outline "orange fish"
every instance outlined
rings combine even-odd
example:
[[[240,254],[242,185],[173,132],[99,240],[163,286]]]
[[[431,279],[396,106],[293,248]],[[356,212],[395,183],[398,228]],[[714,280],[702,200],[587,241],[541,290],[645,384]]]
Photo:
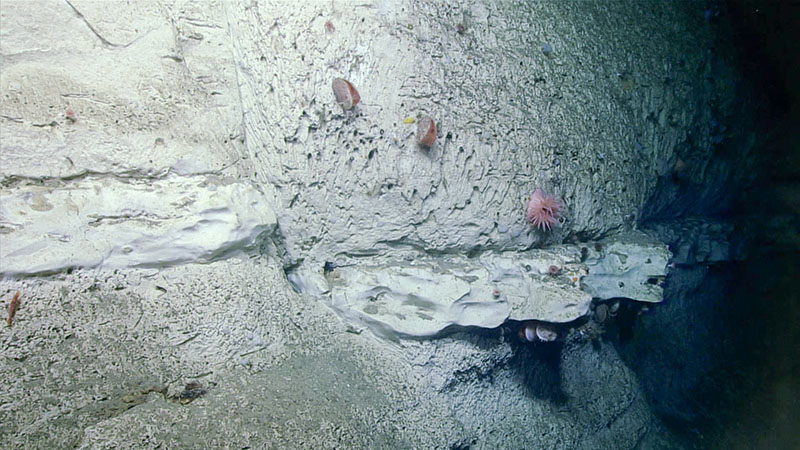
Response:
[[[7,322],[9,327],[12,325],[12,320],[17,309],[19,304],[19,299],[21,294],[20,291],[17,291],[12,300],[9,306]]]

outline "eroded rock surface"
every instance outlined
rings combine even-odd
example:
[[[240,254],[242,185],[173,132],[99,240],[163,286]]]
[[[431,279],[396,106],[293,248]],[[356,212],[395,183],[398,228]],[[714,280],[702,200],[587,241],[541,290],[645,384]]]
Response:
[[[298,291],[312,294],[335,309],[354,327],[368,327],[378,335],[392,340],[404,337],[432,337],[451,326],[494,328],[509,320],[524,321],[532,320],[559,323],[574,321],[588,313],[591,300],[621,297],[646,302],[660,302],[663,298],[662,283],[667,273],[667,263],[670,253],[664,245],[642,233],[629,233],[625,236],[587,246],[559,246],[552,249],[521,252],[487,252],[473,258],[459,255],[428,256],[413,252],[396,252],[390,257],[341,257],[335,262],[308,262],[290,271],[289,278]]]
[[[562,380],[538,357],[541,347],[520,347],[495,327],[508,320],[570,321],[586,313],[591,296],[625,295],[654,302],[658,286],[623,291],[593,280],[591,274],[636,285],[663,274],[644,263],[630,267],[580,250],[586,243],[635,226],[639,211],[683,151],[698,171],[714,153],[713,103],[737,87],[706,50],[710,37],[698,6],[678,1],[648,4],[609,3],[380,0],[357,5],[336,2],[222,1],[99,2],[0,2],[2,58],[0,120],[0,213],[0,287],[6,292],[23,291],[14,326],[2,330],[0,372],[10,381],[0,395],[3,442],[11,446],[86,447],[140,445],[179,447],[200,441],[223,445],[448,448],[500,448],[512,441],[533,448],[577,448],[612,442],[631,447],[653,429],[627,372],[578,363],[589,349],[565,350]],[[565,205],[564,222],[547,234],[533,229],[524,217],[525,200],[536,187],[559,197]],[[608,430],[593,413],[564,415],[557,395],[537,395],[561,384],[575,407],[596,405],[608,392],[619,418]],[[359,90],[362,99],[352,111],[341,111],[331,90],[331,79],[345,77]],[[432,116],[441,132],[430,150],[415,145],[416,119]],[[649,252],[665,255],[658,245],[621,241],[612,253],[638,261]],[[163,398],[193,381],[208,393],[184,406]],[[430,337],[455,324],[469,328],[453,338],[405,340],[399,337]],[[364,326],[392,341],[371,339]],[[319,299],[349,321],[345,326]],[[613,360],[613,349],[605,346],[602,358]],[[132,392],[144,398],[128,405]]]

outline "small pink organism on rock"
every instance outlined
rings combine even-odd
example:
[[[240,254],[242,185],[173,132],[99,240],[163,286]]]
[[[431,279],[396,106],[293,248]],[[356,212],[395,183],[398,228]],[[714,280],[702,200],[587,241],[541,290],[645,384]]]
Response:
[[[338,104],[345,110],[351,110],[360,100],[360,95],[354,86],[348,81],[342,78],[335,78],[332,83],[332,87]]]
[[[555,276],[560,274],[561,272],[561,268],[555,265],[550,265],[548,269],[548,273],[551,275]]]
[[[329,19],[325,24],[325,26],[326,32],[331,33],[335,32],[335,28],[333,24]]]
[[[418,123],[416,138],[419,146],[430,147],[435,143],[437,135],[437,128],[435,123],[432,118],[425,116]]]
[[[527,217],[533,226],[542,230],[550,230],[551,226],[557,224],[563,205],[560,199],[546,193],[540,189],[536,189],[532,194],[528,203]]]

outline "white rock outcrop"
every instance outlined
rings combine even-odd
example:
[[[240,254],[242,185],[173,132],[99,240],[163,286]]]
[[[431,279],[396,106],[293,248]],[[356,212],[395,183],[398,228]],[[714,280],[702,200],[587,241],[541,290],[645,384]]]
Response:
[[[579,274],[586,270],[579,262],[579,253],[574,247],[555,251],[538,250],[525,253],[510,252],[498,254],[487,254],[475,259],[457,255],[436,258],[420,257],[413,260],[385,264],[342,266],[327,273],[328,290],[326,296],[332,307],[355,325],[366,325],[382,337],[420,337],[436,335],[451,325],[495,328],[507,320],[527,320],[532,319],[555,322],[569,322],[588,312],[591,296],[579,289]],[[550,265],[558,267],[559,273],[554,275],[549,272]]]
[[[592,298],[625,297],[640,301],[661,302],[663,292],[659,282],[665,278],[669,253],[666,248],[640,234],[630,234],[627,241],[611,241],[597,245],[602,250],[590,252],[587,246],[560,246],[552,249],[515,252],[486,253],[475,258],[459,255],[424,256],[400,252],[393,261],[383,257],[341,259],[338,263],[308,263],[294,271],[288,276],[297,290],[313,294],[333,307],[354,327],[368,327],[379,336],[390,339],[434,336],[451,326],[496,328],[508,320],[565,323],[580,318],[588,312]]]
[[[619,297],[645,302],[657,303],[663,301],[663,290],[661,285],[666,276],[668,262],[672,255],[665,244],[643,233],[629,232],[602,243],[588,251],[585,262],[589,269],[589,273],[583,280],[584,289],[594,297],[604,299]]]
[[[252,186],[215,176],[198,175],[191,177],[172,176],[153,180],[128,180],[111,177],[89,177],[54,186],[21,185],[0,191],[0,230],[2,237],[0,248],[0,275],[24,275],[56,272],[71,267],[160,267],[189,262],[208,262],[252,247],[263,232],[271,233],[277,226],[275,215],[262,194]]]
[[[493,333],[442,333],[451,327],[496,327],[506,321],[569,322],[586,314],[593,296],[626,296],[651,302],[660,297],[661,258],[662,246],[623,239],[595,253],[590,241],[636,226],[642,209],[676,159],[691,150],[694,168],[713,157],[716,119],[739,89],[706,44],[715,40],[699,6],[686,2],[500,2],[487,0],[330,2],[228,0],[192,1],[0,0],[0,301],[22,290],[22,309],[0,335],[1,404],[12,420],[4,421],[3,444],[15,448],[124,448],[136,444],[182,449],[200,440],[212,447],[502,448],[510,442],[530,448],[598,448],[596,437],[653,449],[642,435],[659,427],[629,405],[640,396],[611,347],[564,350],[561,368],[552,373],[531,347],[510,345]],[[547,233],[534,230],[525,219],[525,202],[537,187],[564,201],[563,222]],[[346,113],[337,103],[330,83],[341,76],[358,88],[362,101]],[[417,120],[429,115],[440,131],[432,148],[419,148],[414,138]],[[190,381],[212,392],[190,408],[173,401]],[[569,393],[568,407],[594,409],[583,417],[542,395],[539,389]],[[725,248],[702,246],[700,257],[717,258]],[[367,327],[386,340],[350,333]],[[315,298],[339,312],[346,325]],[[231,257],[255,247],[247,258]]]

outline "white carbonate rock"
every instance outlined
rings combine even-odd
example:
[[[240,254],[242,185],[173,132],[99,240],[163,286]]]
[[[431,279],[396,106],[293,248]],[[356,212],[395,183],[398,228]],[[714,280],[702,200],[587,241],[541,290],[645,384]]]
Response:
[[[535,320],[551,322],[568,322],[583,316],[588,310],[591,296],[580,289],[580,280],[587,272],[586,267],[580,263],[580,254],[578,248],[573,246],[562,246],[544,250],[530,251],[522,253],[504,253],[500,255],[491,255],[485,259],[492,272],[501,284],[501,294],[507,297],[510,309],[508,320]]]
[[[567,322],[580,317],[588,312],[591,296],[579,289],[579,278],[587,269],[579,263],[580,253],[576,247],[566,246],[551,250],[534,250],[523,252],[488,253],[477,258],[455,255],[437,257],[401,254],[394,261],[387,258],[355,258],[325,271],[321,264],[303,266],[289,276],[296,289],[317,295],[327,302],[353,325],[367,325],[378,335],[388,338],[433,336],[452,325],[493,328],[510,319]],[[551,273],[551,265],[558,269],[555,274]]]
[[[295,260],[322,259],[343,253],[370,252],[391,253],[397,245],[414,247],[432,253],[466,253],[488,249],[524,250],[563,242],[569,234],[591,238],[632,227],[640,209],[687,139],[685,130],[713,117],[696,93],[700,88],[664,89],[666,78],[671,86],[691,86],[696,74],[690,67],[710,68],[692,39],[670,40],[671,46],[655,45],[650,31],[639,26],[646,17],[660,17],[656,10],[672,10],[677,5],[632,9],[621,4],[568,2],[416,2],[412,8],[402,2],[382,2],[392,6],[353,8],[336,17],[324,17],[314,2],[291,7],[291,16],[280,2],[226,1],[237,71],[252,179],[277,185],[279,222],[293,225],[285,235],[286,252]],[[533,231],[525,216],[526,203],[536,188],[564,201],[564,224],[547,233]],[[330,85],[335,78],[346,78],[360,93],[361,103],[344,113]],[[416,145],[416,127],[422,117],[432,117],[440,133],[430,149]],[[600,32],[613,46],[598,45],[576,57],[569,48],[597,41]],[[708,152],[712,147],[709,132],[693,136],[691,146]],[[617,20],[612,33],[599,26],[593,16]],[[560,40],[578,30],[591,30],[571,44]],[[353,40],[345,30],[356,29],[369,39]],[[470,18],[461,33],[453,30],[462,16]],[[648,55],[632,65],[629,54]],[[276,24],[288,31],[279,33],[264,24]],[[337,32],[326,31],[329,18]],[[569,74],[569,86],[562,85],[564,74]],[[426,20],[411,20],[417,13]]]
[[[4,448],[129,448],[146,438],[149,446],[180,448],[198,440],[208,447],[332,447],[347,442],[357,448],[501,448],[519,442],[530,448],[660,448],[644,436],[661,427],[629,400],[645,398],[611,346],[565,345],[557,370],[502,341],[471,331],[444,336],[447,327],[495,327],[510,319],[567,323],[588,313],[591,296],[626,296],[641,300],[660,298],[661,261],[643,262],[661,247],[623,239],[598,252],[579,243],[633,227],[679,157],[687,159],[689,180],[718,172],[719,136],[732,146],[740,135],[720,131],[744,91],[723,56],[731,52],[707,50],[716,33],[693,2],[451,1],[377,0],[373,2],[263,0],[177,1],[0,1],[0,303],[21,289],[21,308],[0,339],[1,404],[14,418],[2,423]],[[526,219],[526,203],[536,188],[558,197],[564,204],[560,224],[547,232],[535,230]],[[725,246],[685,240],[686,261],[714,261],[727,256]],[[210,389],[195,408],[165,400],[190,382]],[[334,78],[349,80],[362,101],[344,112],[331,88]],[[428,148],[416,144],[416,126],[424,116],[436,121],[437,140]],[[396,345],[355,333],[366,327],[386,338],[445,337]],[[567,407],[587,414],[561,414],[549,393],[569,396]],[[118,401],[98,402],[97,398],[132,399],[123,415]],[[537,321],[538,340],[552,338]],[[346,326],[316,298],[340,312]],[[254,246],[253,258],[235,257]],[[328,408],[330,398],[347,407]]]
[[[468,277],[485,280],[487,273],[476,268],[452,268],[448,270],[439,270],[434,266],[427,263],[382,267],[344,267],[330,273],[332,306],[340,311],[350,310],[363,317],[367,323],[376,322],[398,334],[414,336],[426,336],[433,335],[452,324],[492,327],[501,324],[507,316],[507,306],[505,301],[494,299],[488,286],[483,284],[473,290]]]
[[[367,326],[379,336],[390,339],[434,336],[453,325],[494,328],[509,320],[560,323],[570,322],[587,314],[592,298],[604,299],[622,297],[645,302],[662,301],[662,286],[670,253],[664,245],[641,233],[627,233],[593,247],[565,245],[538,251],[488,253],[472,258],[461,255],[422,256],[418,254],[398,252],[394,258],[380,256],[345,258],[336,263],[306,262],[288,275],[296,290],[313,295],[329,304],[354,327]]]
[[[227,256],[252,246],[260,234],[273,231],[277,225],[273,210],[266,202],[263,194],[252,186],[212,176],[179,177],[172,176],[163,179],[131,181],[110,177],[87,178],[73,181],[58,187],[38,186],[20,186],[3,190],[0,194],[0,226],[2,242],[0,246],[0,274],[34,274],[58,271],[70,267],[158,267],[190,262],[206,262]]]
[[[599,248],[592,248],[585,262],[589,269],[589,274],[583,278],[583,288],[594,297],[602,299],[622,297],[644,302],[657,303],[663,301],[663,290],[660,283],[665,279],[667,267],[671,254],[666,245],[642,233],[631,232],[602,243]]]

